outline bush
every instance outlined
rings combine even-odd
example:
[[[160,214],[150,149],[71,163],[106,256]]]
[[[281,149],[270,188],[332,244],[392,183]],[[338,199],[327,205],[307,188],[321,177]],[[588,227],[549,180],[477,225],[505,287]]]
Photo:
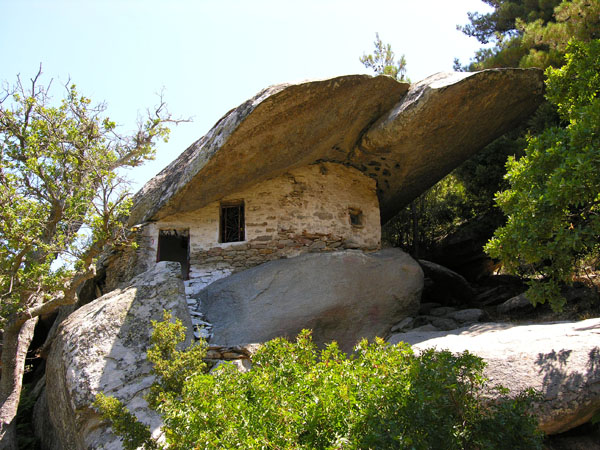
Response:
[[[507,178],[510,188],[497,195],[497,203],[508,217],[507,225],[498,229],[486,248],[490,256],[500,259],[508,272],[530,277],[528,296],[533,304],[549,302],[555,310],[561,310],[565,302],[560,292],[561,286],[572,282],[580,268],[590,265],[592,270],[600,266],[600,132],[600,39],[587,43],[573,42],[569,45],[565,65],[559,69],[547,69],[546,96],[549,102],[556,107],[566,127],[548,127],[539,136],[530,137],[524,156],[519,159],[509,158]]]
[[[310,332],[304,330],[293,343],[280,338],[265,343],[253,358],[253,369],[245,373],[238,372],[232,364],[226,364],[209,374],[198,372],[186,375],[186,380],[172,391],[157,392],[170,387],[159,379],[154,385],[150,403],[163,414],[165,438],[169,449],[386,449],[390,448],[433,449],[503,448],[526,449],[541,448],[541,436],[537,433],[535,419],[526,412],[531,399],[530,394],[493,401],[485,397],[486,381],[482,376],[484,361],[468,353],[456,356],[448,352],[427,351],[416,356],[408,345],[389,346],[379,339],[373,343],[361,342],[351,356],[341,353],[335,342],[319,352],[312,340]],[[156,443],[147,441],[148,434],[135,443],[128,429],[142,436],[132,425],[132,417],[114,405],[106,407],[106,396],[95,403],[112,423],[115,431],[128,439],[130,449],[146,441],[146,448],[155,448]],[[166,365],[178,366],[185,352],[160,356],[160,362]]]

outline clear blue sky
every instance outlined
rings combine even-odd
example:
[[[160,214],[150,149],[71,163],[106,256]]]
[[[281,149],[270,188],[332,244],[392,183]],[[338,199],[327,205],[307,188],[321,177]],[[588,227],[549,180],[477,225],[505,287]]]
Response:
[[[193,117],[193,122],[173,128],[170,143],[159,145],[156,160],[130,172],[136,190],[212,127],[222,115],[268,85],[310,79],[319,79],[354,73],[369,73],[358,60],[362,53],[371,53],[376,31],[384,42],[391,44],[397,55],[405,54],[408,65],[408,76],[415,82],[438,71],[451,71],[454,56],[466,63],[480,44],[456,30],[456,24],[466,24],[468,11],[490,11],[481,0],[246,0],[0,0],[0,80],[13,83],[18,72],[26,79],[34,75],[41,62],[46,80],[54,78],[53,93],[57,99],[62,93],[59,86],[70,78],[84,95],[108,105],[108,115],[122,125],[122,132],[133,129],[137,115],[157,102],[155,93],[163,88],[170,111],[176,116]]]

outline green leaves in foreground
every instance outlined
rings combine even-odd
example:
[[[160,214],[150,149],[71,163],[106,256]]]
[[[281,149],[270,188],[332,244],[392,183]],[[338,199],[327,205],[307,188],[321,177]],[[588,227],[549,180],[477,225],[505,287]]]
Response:
[[[151,404],[163,415],[166,445],[170,449],[431,449],[505,448],[524,449],[542,448],[535,421],[526,411],[531,399],[526,395],[493,401],[485,398],[486,382],[482,375],[484,364],[481,359],[467,353],[456,356],[448,352],[427,351],[417,357],[407,345],[388,346],[381,339],[373,343],[361,342],[353,355],[346,355],[333,343],[319,351],[312,341],[310,332],[304,330],[293,343],[283,339],[275,339],[266,343],[253,358],[253,369],[245,373],[238,372],[232,364],[226,364],[210,374],[199,372],[187,375],[180,385],[170,387],[159,379],[154,385]],[[114,431],[135,445],[131,439],[136,430],[127,431],[132,419],[113,405],[107,406],[101,397],[95,404],[113,424]],[[182,352],[169,355],[163,354],[160,364],[176,368],[185,357]],[[141,438],[136,445],[148,442]],[[155,347],[165,342],[155,342]]]
[[[510,188],[497,195],[497,203],[508,217],[507,224],[496,231],[494,237],[485,248],[492,257],[501,259],[509,272],[532,277],[528,297],[534,304],[549,301],[553,308],[560,310],[565,302],[560,293],[561,284],[571,282],[580,265],[598,266],[600,254],[600,39],[587,44],[574,42],[569,45],[566,57],[567,63],[562,69],[547,69],[547,99],[557,107],[562,120],[567,124],[566,128],[554,127],[548,128],[538,136],[530,138],[525,156],[518,160],[510,159],[507,165]]]
[[[160,448],[157,443],[153,440],[149,428],[143,424],[137,421],[136,417],[126,409],[120,401],[113,397],[109,397],[100,392],[95,399],[94,406],[103,412],[104,417],[111,420],[114,433],[123,437],[123,446],[125,450],[134,450],[142,445],[145,449],[156,449]]]

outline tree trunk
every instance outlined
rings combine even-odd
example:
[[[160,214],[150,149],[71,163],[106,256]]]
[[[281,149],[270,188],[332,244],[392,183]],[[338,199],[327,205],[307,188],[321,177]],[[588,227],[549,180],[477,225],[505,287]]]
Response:
[[[16,430],[16,415],[21,393],[27,351],[32,340],[38,316],[26,321],[21,327],[9,325],[4,331],[3,337],[2,360],[2,372],[0,380],[0,450],[18,450]]]
[[[419,229],[419,220],[417,208],[417,203],[416,205],[417,200],[413,200],[410,205],[411,211],[412,233],[413,238],[412,249],[412,254],[413,258],[418,259],[419,257],[420,250],[419,246],[420,242]]]

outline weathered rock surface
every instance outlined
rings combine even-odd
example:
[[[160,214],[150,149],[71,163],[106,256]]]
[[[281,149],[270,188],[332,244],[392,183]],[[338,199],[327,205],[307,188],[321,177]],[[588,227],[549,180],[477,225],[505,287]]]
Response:
[[[392,175],[382,177],[377,174],[378,186],[385,186],[379,193],[383,223],[393,217],[400,208],[408,203],[485,145],[515,126],[534,111],[541,100],[543,88],[542,73],[537,70],[529,71],[501,70],[496,69],[469,73],[437,73],[413,85],[401,101],[374,123],[361,138],[358,155],[352,159],[354,163],[368,165],[379,161],[382,172],[388,172]]]
[[[159,219],[174,212],[191,211],[255,183],[280,175],[292,168],[307,165],[318,160],[345,161],[363,132],[373,120],[392,107],[408,90],[409,84],[398,82],[388,76],[348,75],[327,80],[271,86],[229,112],[203,137],[190,146],[175,161],[147,183],[137,195],[130,217],[130,224],[140,223],[150,218]]]
[[[560,433],[588,422],[596,411],[600,411],[600,319],[590,319],[579,322],[564,322],[529,325],[517,325],[493,323],[479,324],[447,332],[411,332],[392,335],[388,341],[393,344],[403,341],[412,345],[415,350],[428,348],[447,349],[453,352],[461,352],[465,350],[484,358],[488,365],[484,372],[493,384],[502,384],[515,393],[530,387],[539,390],[544,398],[535,405],[540,421],[540,429],[549,434]]]
[[[326,80],[274,86],[264,90],[226,115],[202,138],[193,144],[176,160],[154,178],[137,194],[130,218],[131,225],[151,219],[157,220],[175,212],[192,211],[255,183],[281,175],[290,169],[321,161],[337,162],[354,167],[376,180],[383,223],[402,207],[479,149],[529,116],[542,99],[543,73],[535,69],[495,69],[472,73],[440,73],[409,87],[386,76],[349,75]]]
[[[278,336],[294,337],[303,328],[312,329],[315,341],[321,345],[335,339],[344,351],[350,351],[360,338],[372,338],[385,335],[393,324],[417,311],[423,282],[423,275],[420,267],[411,257],[398,249],[388,249],[369,254],[351,250],[326,254],[307,254],[295,258],[273,261],[215,282],[201,292],[200,298],[206,318],[213,326],[211,344],[232,345],[250,342],[263,342]]]
[[[522,293],[505,301],[496,308],[499,313],[506,314],[517,311],[529,310],[529,311],[534,309],[534,307],[526,296],[526,294]]]
[[[40,446],[42,450],[62,450],[63,446],[50,419],[47,402],[47,394],[45,388],[45,376],[40,381],[34,390],[35,391],[39,391],[35,393],[36,403],[35,403],[32,415],[32,422],[35,436],[39,440]],[[41,389],[37,390],[41,384]]]
[[[151,426],[154,433],[159,433],[160,420],[156,414],[149,410],[143,396],[154,378],[150,374],[151,364],[144,359],[151,331],[150,320],[161,320],[164,309],[169,310],[192,331],[192,327],[187,309],[180,267],[178,263],[160,262],[153,269],[133,279],[129,287],[109,293],[75,311],[60,326],[47,361],[46,382],[46,393],[49,416],[64,449],[122,449],[121,443],[91,407],[97,393],[101,392],[119,398],[143,422]]]
[[[467,280],[459,274],[445,267],[435,263],[420,259],[419,263],[423,269],[426,280],[423,294],[423,298],[446,305],[469,304],[474,298],[474,293],[473,289]],[[427,283],[427,279],[431,280],[431,283]]]

